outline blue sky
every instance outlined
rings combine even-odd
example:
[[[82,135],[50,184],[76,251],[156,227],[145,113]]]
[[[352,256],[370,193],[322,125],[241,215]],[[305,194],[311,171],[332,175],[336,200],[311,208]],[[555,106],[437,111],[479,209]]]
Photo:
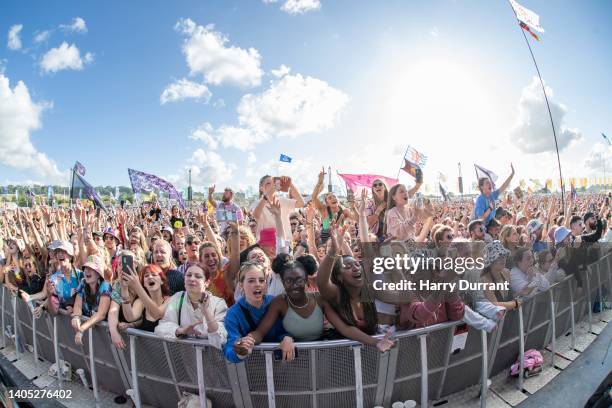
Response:
[[[10,1],[3,4],[0,19],[0,121],[0,182],[67,182],[67,171],[77,159],[88,168],[87,178],[95,185],[129,185],[127,167],[157,174],[183,186],[190,167],[197,187],[214,182],[239,188],[254,185],[262,174],[281,172],[292,176],[309,191],[322,164],[334,171],[395,175],[407,143],[429,155],[425,181],[433,185],[440,171],[453,180],[460,160],[469,183],[474,161],[505,177],[513,161],[519,178],[547,178],[556,175],[550,127],[529,53],[507,1],[361,1],[297,0],[203,1],[61,2]],[[551,89],[553,108],[563,147],[561,157],[566,177],[601,176],[600,158],[612,159],[612,151],[602,143],[601,131],[612,135],[612,26],[612,4],[608,1],[559,1],[525,0],[520,3],[538,13],[545,31],[532,45],[545,82]],[[176,92],[162,104],[162,93],[173,84],[188,84]],[[20,47],[10,42],[9,31],[18,24]],[[280,152],[295,158],[291,165],[277,165]],[[33,36],[49,30],[48,39],[36,43]],[[301,13],[289,8],[306,4]]]

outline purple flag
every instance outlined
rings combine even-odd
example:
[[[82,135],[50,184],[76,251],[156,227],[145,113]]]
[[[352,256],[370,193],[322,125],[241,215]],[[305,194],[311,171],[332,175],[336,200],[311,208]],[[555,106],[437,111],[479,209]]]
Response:
[[[181,196],[172,184],[154,175],[127,168],[134,193],[141,193],[161,190],[168,193],[170,199],[173,199],[177,200],[181,208],[184,208],[184,203]]]
[[[71,190],[71,198],[81,198],[84,196],[93,202],[95,206],[100,208],[106,211],[106,208],[101,199],[93,187],[81,176],[75,172],[74,175],[73,182]]]
[[[86,172],[86,170],[85,166],[78,161],[76,161],[74,169],[80,176],[84,177]]]

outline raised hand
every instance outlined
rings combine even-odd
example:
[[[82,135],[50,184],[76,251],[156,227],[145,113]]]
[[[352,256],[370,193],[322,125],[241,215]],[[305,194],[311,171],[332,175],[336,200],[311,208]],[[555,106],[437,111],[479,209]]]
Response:
[[[208,188],[208,195],[209,197],[213,197],[213,195],[215,191],[215,184],[214,184]]]

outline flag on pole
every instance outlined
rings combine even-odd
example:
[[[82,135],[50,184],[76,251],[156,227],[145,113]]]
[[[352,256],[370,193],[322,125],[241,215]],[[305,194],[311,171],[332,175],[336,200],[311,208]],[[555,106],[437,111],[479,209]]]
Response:
[[[76,161],[74,169],[81,177],[84,177],[86,172],[86,170],[85,166],[78,161]]]
[[[352,190],[356,196],[360,194],[362,189],[366,188],[367,189],[371,189],[374,180],[381,180],[386,184],[388,189],[398,183],[398,180],[389,177],[372,174],[344,174],[338,173],[338,176],[343,179],[348,189]]]
[[[180,195],[172,184],[161,178],[154,175],[132,169],[128,169],[129,176],[134,193],[151,192],[159,190],[166,192],[170,199],[174,199],[177,200],[181,208],[185,208],[184,204],[183,197]]]
[[[82,176],[75,171],[73,175],[73,181],[71,191],[71,198],[75,198],[78,196],[79,200],[83,198],[83,196],[93,202],[95,206],[100,208],[106,212],[106,208],[98,194],[95,190],[92,185],[87,182]]]
[[[535,40],[540,41],[540,40],[539,36],[532,31],[531,31],[530,27],[521,21],[519,24],[522,29],[530,34]]]
[[[574,183],[574,179],[572,179],[570,184],[571,188],[570,187],[571,195],[571,196],[574,201],[577,197],[577,192]]]
[[[492,187],[492,190],[495,190],[495,182],[497,181],[498,177],[495,173],[483,167],[476,164],[474,164],[478,181],[483,178],[489,179],[491,183]]]
[[[400,169],[403,170],[409,174],[416,179],[416,175],[417,169],[421,169],[418,165],[406,158],[404,158],[405,165]]]
[[[48,186],[47,196],[48,200],[52,200],[51,199],[53,195],[53,188],[52,186]]]
[[[444,187],[441,181],[439,183],[439,189],[444,201],[449,201],[449,199],[447,191]]]
[[[406,153],[404,157],[404,159],[409,161],[417,165],[420,169],[420,167],[424,167],[427,161],[427,156],[413,148],[410,144],[407,148]]]
[[[602,137],[607,141],[609,145],[612,145],[612,143],[607,136],[603,133],[602,132]]]
[[[19,199],[19,191],[16,187],[15,189],[15,200],[18,201]]]
[[[439,172],[438,176],[439,180],[445,183],[447,182],[447,178],[443,173]]]
[[[282,162],[290,163],[292,162],[292,158],[284,154],[280,154],[279,161]]]
[[[115,191],[114,195],[116,200],[118,200],[120,195],[119,188],[118,186],[115,187]]]
[[[550,191],[552,191],[552,179],[547,179],[546,182],[546,189]]]
[[[539,21],[540,19],[539,15],[521,5],[514,0],[510,0],[511,5],[515,13],[518,20],[525,25],[541,33],[545,32],[541,26]],[[530,33],[532,32],[528,30]]]

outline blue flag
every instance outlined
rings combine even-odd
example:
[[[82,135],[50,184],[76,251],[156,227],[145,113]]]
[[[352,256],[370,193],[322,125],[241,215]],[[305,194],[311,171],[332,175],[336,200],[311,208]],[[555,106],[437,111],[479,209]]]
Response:
[[[48,186],[48,194],[47,192],[48,199],[52,199],[51,198],[53,194],[53,188],[52,186]]]
[[[290,163],[292,162],[292,158],[284,154],[280,154],[280,156],[279,161],[284,162]]]
[[[607,141],[609,145],[612,145],[612,143],[607,136],[603,133],[602,134],[603,138]]]

